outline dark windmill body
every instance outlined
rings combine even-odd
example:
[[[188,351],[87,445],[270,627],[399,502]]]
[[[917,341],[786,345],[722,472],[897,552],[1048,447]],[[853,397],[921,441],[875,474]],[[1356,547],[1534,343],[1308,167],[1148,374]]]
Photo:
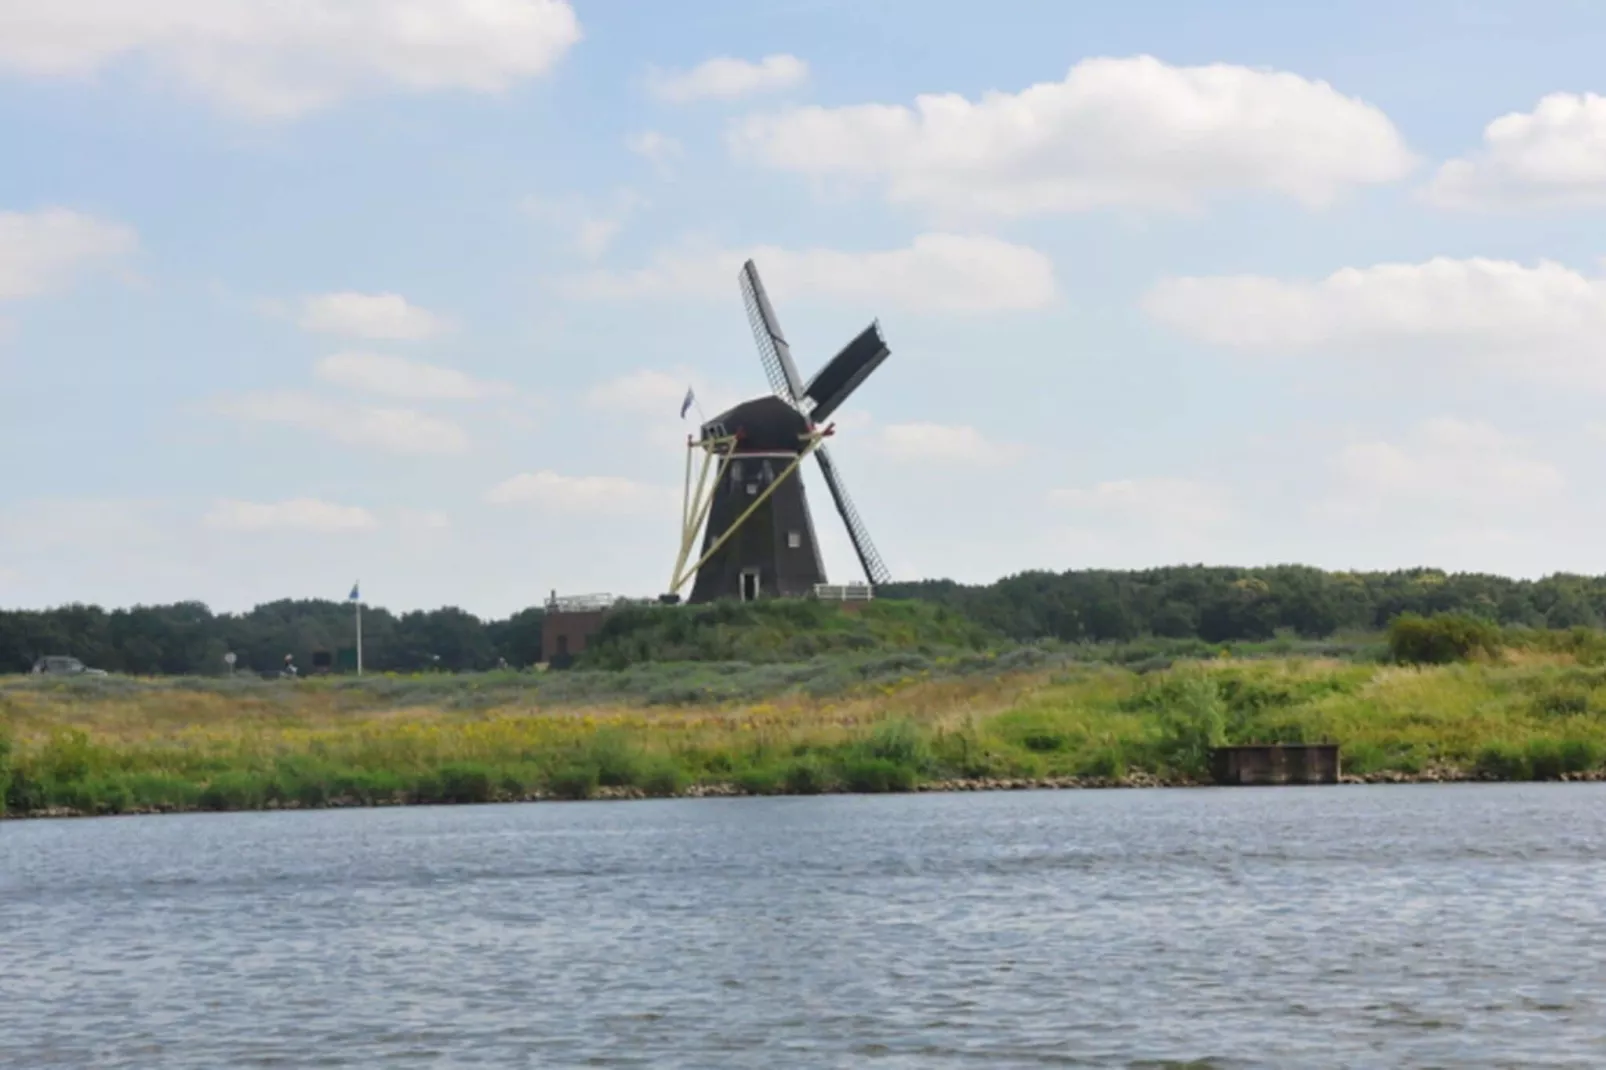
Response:
[[[739,279],[762,362],[775,393],[741,403],[704,424],[689,446],[704,453],[694,492],[689,451],[681,549],[670,591],[672,599],[695,576],[689,602],[815,595],[827,582],[801,472],[804,459],[814,454],[866,576],[865,593],[890,579],[823,443],[835,428],[825,422],[890,353],[874,322],[805,384],[799,375],[753,262],[745,263]],[[692,548],[702,532],[701,549],[693,564]]]

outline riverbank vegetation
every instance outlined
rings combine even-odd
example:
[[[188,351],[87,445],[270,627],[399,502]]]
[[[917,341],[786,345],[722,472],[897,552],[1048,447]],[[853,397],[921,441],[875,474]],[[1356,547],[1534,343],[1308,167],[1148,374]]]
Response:
[[[12,814],[65,809],[85,813],[588,797],[613,791],[663,796],[712,789],[756,794],[904,790],[940,782],[1050,779],[1102,784],[1134,779],[1182,783],[1202,780],[1210,747],[1229,742],[1338,742],[1348,773],[1437,778],[1548,779],[1596,774],[1606,759],[1606,637],[1591,631],[1478,630],[1455,618],[1406,619],[1387,636],[1316,644],[1289,638],[1219,648],[1199,643],[1048,644],[966,652],[820,655],[802,662],[637,664],[618,670],[281,681],[246,679],[15,679],[0,685],[0,791]]]

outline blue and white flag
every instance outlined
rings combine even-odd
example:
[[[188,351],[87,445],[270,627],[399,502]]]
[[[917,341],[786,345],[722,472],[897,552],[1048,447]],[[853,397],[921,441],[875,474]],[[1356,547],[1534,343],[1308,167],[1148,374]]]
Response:
[[[688,387],[688,390],[684,398],[680,411],[680,417],[684,419],[687,412],[694,403],[695,400],[692,388]]]
[[[355,582],[348,596],[348,600],[354,602],[359,601],[359,586]]]

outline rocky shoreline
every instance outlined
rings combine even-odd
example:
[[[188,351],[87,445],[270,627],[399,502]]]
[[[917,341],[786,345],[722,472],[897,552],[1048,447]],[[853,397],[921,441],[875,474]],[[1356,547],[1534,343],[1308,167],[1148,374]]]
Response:
[[[1015,791],[1140,789],[1213,787],[1210,782],[1138,772],[1119,777],[980,778],[924,781],[905,794]],[[1483,776],[1453,766],[1433,767],[1417,773],[1382,771],[1362,775],[1342,774],[1340,785],[1381,784],[1424,784],[1498,782],[1498,778]],[[0,813],[0,820],[16,820],[208,812],[201,808],[154,807],[132,808],[118,815],[88,813],[66,807],[56,807],[21,813]],[[373,808],[430,804],[399,797],[375,800],[337,798],[313,807],[294,802],[271,801],[260,809],[234,812],[258,812],[315,809]],[[669,798],[734,798],[754,795],[733,783],[695,784]],[[634,787],[600,787],[589,799],[618,801],[659,797]],[[575,801],[561,796],[539,791],[520,795],[500,795],[483,801],[490,803]],[[1561,774],[1554,782],[1606,782],[1606,769]],[[852,794],[843,790],[828,790],[820,794]]]

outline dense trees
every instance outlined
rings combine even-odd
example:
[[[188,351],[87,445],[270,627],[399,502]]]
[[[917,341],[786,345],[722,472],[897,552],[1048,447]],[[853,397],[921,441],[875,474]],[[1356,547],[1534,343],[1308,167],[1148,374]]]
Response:
[[[1381,573],[1325,572],[1299,565],[1249,569],[1196,566],[1133,571],[1027,572],[979,587],[943,580],[893,585],[881,597],[932,600],[1012,639],[1121,640],[1147,635],[1219,641],[1266,638],[1281,630],[1313,638],[1354,630],[1377,631],[1402,614],[1457,613],[1501,624],[1546,628],[1598,626],[1606,619],[1606,577],[1558,575],[1535,581],[1418,569]],[[315,651],[335,651],[352,646],[352,609],[345,603],[286,600],[263,605],[243,614],[215,614],[199,602],[106,611],[78,605],[43,611],[0,612],[0,672],[25,671],[40,654],[69,654],[99,668],[141,674],[222,673],[224,653],[233,651],[242,670],[273,671],[289,652],[305,672]],[[529,665],[538,660],[544,611],[533,607],[504,620],[485,622],[459,608],[396,614],[373,608],[364,609],[364,664],[377,671],[466,670]]]
[[[1145,634],[1216,641],[1267,638],[1282,629],[1311,638],[1350,630],[1379,630],[1402,613],[1458,612],[1507,625],[1556,628],[1599,625],[1606,617],[1606,578],[1559,574],[1532,582],[1482,574],[1450,574],[1429,568],[1379,573],[1328,572],[1301,566],[1242,568],[1191,566],[1132,571],[1027,572],[984,586],[962,586],[946,580],[901,584],[884,589],[881,596],[933,599],[953,607],[977,621],[1018,639],[1050,637],[1074,641],[1122,640]]]
[[[290,653],[303,673],[310,668],[314,651],[336,652],[355,646],[352,606],[337,602],[285,600],[262,605],[244,614],[213,614],[202,604],[188,603],[107,611],[91,606],[71,606],[40,612],[0,612],[0,672],[26,671],[41,654],[69,654],[98,669],[139,674],[216,674],[226,672],[225,653],[236,653],[238,671],[277,670]],[[461,671],[492,668],[503,658],[510,665],[528,665],[539,659],[543,610],[534,607],[503,621],[488,623],[456,607],[394,615],[385,609],[364,607],[364,667],[377,671],[411,671],[433,668]]]

